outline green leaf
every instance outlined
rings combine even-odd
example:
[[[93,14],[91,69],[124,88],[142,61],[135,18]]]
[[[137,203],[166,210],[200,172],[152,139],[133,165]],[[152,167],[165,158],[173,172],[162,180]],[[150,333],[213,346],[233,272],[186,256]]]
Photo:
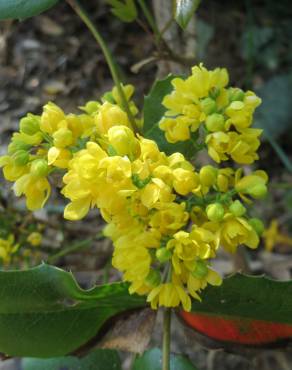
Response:
[[[181,28],[185,29],[187,26],[191,18],[197,9],[199,5],[201,0],[176,0],[174,3],[175,8],[174,10],[175,18],[176,22],[180,25]]]
[[[89,290],[84,290],[79,287],[72,274],[57,268],[44,264],[38,267],[23,271],[0,271],[0,352],[13,356],[28,357],[48,357],[63,356],[74,351],[94,337],[103,324],[111,317],[116,314],[130,309],[145,306],[144,298],[133,295],[129,295],[127,283],[117,283],[95,287]]]
[[[48,359],[26,358],[22,361],[23,366],[23,370],[66,370],[64,369],[77,370],[122,370],[121,363],[119,356],[117,351],[111,350],[107,350],[99,349],[92,352],[84,358],[80,359],[72,356],[52,358]]]
[[[133,22],[137,17],[137,11],[136,6],[134,0],[127,0],[123,1],[119,0],[107,0],[107,3],[112,6],[111,12],[118,18],[124,22]]]
[[[165,79],[156,81],[153,86],[149,94],[144,99],[144,109],[143,111],[144,115],[143,136],[147,138],[155,141],[158,145],[160,150],[164,152],[169,155],[175,152],[179,152],[183,154],[188,158],[191,157],[194,152],[193,144],[189,141],[172,144],[166,140],[164,132],[158,126],[159,122],[166,112],[166,108],[162,105],[162,101],[165,95],[170,94],[173,89],[171,82],[176,76],[170,74]]]
[[[161,370],[161,362],[162,357],[161,350],[157,348],[152,349],[147,351],[142,355],[137,357],[134,362],[132,370]],[[196,369],[186,356],[181,355],[177,355],[171,354],[170,359],[170,370],[196,370]]]
[[[192,306],[192,312],[188,313],[183,311],[179,314],[185,321],[188,325],[203,334],[218,341],[248,345],[264,345],[274,343],[292,337],[292,281],[283,282],[277,281],[264,277],[257,277],[237,274],[223,280],[223,285],[218,287],[208,286],[201,294],[202,302],[197,301],[193,301]]]
[[[45,11],[55,5],[59,1],[57,0],[4,0],[0,2],[0,19],[22,19],[37,15]]]

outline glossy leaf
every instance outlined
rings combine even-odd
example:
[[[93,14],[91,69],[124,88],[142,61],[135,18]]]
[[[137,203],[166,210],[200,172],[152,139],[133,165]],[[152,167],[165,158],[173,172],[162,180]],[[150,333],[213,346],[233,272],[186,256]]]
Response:
[[[154,348],[147,351],[142,355],[137,357],[134,362],[132,370],[161,370],[162,359],[162,355],[161,350],[157,348]],[[186,356],[181,355],[177,355],[171,354],[170,359],[170,370],[197,370],[194,366]]]
[[[162,105],[162,101],[165,95],[170,94],[173,89],[171,82],[176,76],[170,75],[165,78],[166,79],[156,81],[153,86],[149,94],[144,99],[144,117],[143,136],[149,139],[155,140],[159,147],[159,149],[169,155],[175,152],[183,153],[186,157],[190,157],[194,152],[191,141],[187,141],[173,144],[169,143],[166,139],[163,131],[158,126],[159,122],[166,112],[166,108]]]
[[[105,350],[99,349],[92,352],[85,357],[80,359],[72,356],[52,358],[48,359],[28,358],[23,359],[22,363],[23,367],[23,370],[63,370],[67,369],[74,370],[122,370],[121,363],[119,356],[117,351],[111,350]]]
[[[111,317],[126,310],[144,306],[144,299],[140,297],[129,295],[127,283],[117,283],[95,287],[89,290],[84,290],[79,287],[72,274],[57,268],[43,264],[38,267],[23,271],[0,271],[0,352],[13,356],[28,357],[48,357],[63,356],[74,351],[94,337],[103,324]]]
[[[281,282],[263,277],[246,276],[241,274],[237,274],[225,279],[221,287],[215,287],[209,286],[202,293],[202,302],[194,301],[192,305],[192,312],[188,313],[183,311],[179,313],[180,317],[191,327],[202,334],[216,341],[234,343],[244,345],[248,345],[259,346],[272,344],[292,337],[292,281],[286,282]]]
[[[2,0],[0,3],[0,19],[22,19],[37,15],[45,11],[55,5],[59,1],[57,0]]]
[[[185,29],[187,26],[193,15],[197,9],[199,5],[201,0],[176,0],[174,3],[175,8],[174,12],[175,14],[175,18],[176,22],[180,25],[181,28]]]

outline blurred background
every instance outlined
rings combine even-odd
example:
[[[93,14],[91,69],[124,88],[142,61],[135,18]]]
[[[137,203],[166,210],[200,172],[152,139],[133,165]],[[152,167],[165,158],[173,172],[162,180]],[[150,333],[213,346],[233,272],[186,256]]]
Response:
[[[266,230],[259,250],[255,252],[242,250],[234,260],[223,253],[214,265],[223,274],[229,274],[238,269],[256,274],[264,273],[274,278],[284,280],[291,278],[292,266],[292,45],[292,10],[291,1],[253,0],[223,1],[203,0],[185,33],[173,24],[164,32],[173,52],[172,56],[161,55],[155,46],[153,35],[146,28],[142,13],[138,22],[124,23],[112,15],[106,1],[91,1],[84,2],[115,56],[125,81],[136,86],[136,103],[141,104],[143,95],[147,94],[155,78],[170,73],[187,73],[191,65],[201,62],[208,68],[225,67],[229,69],[231,84],[244,89],[253,89],[264,101],[257,110],[254,125],[264,129],[263,142],[260,151],[260,159],[252,169],[262,168],[268,172],[270,179],[269,192],[265,201],[257,204],[253,210],[254,216],[264,219]],[[57,6],[39,16],[22,21],[0,21],[0,155],[4,154],[11,135],[18,127],[19,119],[28,112],[39,114],[47,101],[54,101],[67,112],[74,112],[87,101],[98,99],[102,93],[112,88],[113,83],[101,51],[88,31],[65,2],[60,2]],[[84,221],[75,223],[64,221],[62,217],[64,202],[56,193],[44,210],[32,213],[25,211],[23,200],[16,199],[1,173],[0,182],[0,242],[12,234],[21,248],[5,262],[3,268],[23,268],[38,264],[43,260],[73,271],[82,286],[87,287],[93,284],[120,279],[119,273],[110,268],[112,246],[101,234],[103,224],[97,210],[93,211]],[[256,370],[292,370],[292,358],[285,352],[265,351],[245,356],[228,354],[223,351],[209,351],[185,339],[184,329],[174,324],[174,350],[187,352],[201,370]],[[167,0],[153,0],[153,9],[161,30],[169,18]],[[21,362],[5,361],[0,369],[21,369]],[[41,240],[33,242],[32,233],[41,234]],[[207,158],[200,158],[203,164]]]

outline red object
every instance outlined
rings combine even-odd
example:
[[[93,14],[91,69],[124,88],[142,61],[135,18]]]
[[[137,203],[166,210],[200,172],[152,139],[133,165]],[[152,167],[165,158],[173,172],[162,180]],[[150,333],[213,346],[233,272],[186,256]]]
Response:
[[[214,340],[249,345],[264,345],[274,343],[285,339],[292,338],[292,324],[278,323],[261,320],[257,320],[245,318],[239,318],[212,316],[207,314],[195,313],[181,311],[179,314],[186,323],[190,327]]]

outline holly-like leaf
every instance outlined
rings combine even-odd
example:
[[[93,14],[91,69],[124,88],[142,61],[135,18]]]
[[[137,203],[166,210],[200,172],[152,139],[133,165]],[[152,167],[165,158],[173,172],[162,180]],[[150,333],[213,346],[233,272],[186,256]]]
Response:
[[[174,2],[175,10],[174,8],[175,19],[178,24],[179,24],[181,28],[185,29],[187,26],[193,15],[197,9],[201,1],[202,0],[177,0]]]
[[[252,346],[265,346],[278,343],[284,340],[292,337],[292,281],[282,282],[263,277],[246,276],[241,274],[237,274],[226,278],[221,286],[217,287],[208,286],[202,293],[202,302],[196,301],[192,302],[192,312],[187,312],[181,311],[179,315],[189,327],[210,338],[219,342]]]
[[[99,349],[92,352],[85,357],[80,359],[72,356],[52,358],[48,359],[26,358],[22,361],[23,366],[23,370],[63,370],[67,369],[74,370],[122,370],[121,361],[117,352],[113,350],[105,350]]]
[[[28,357],[47,357],[63,356],[76,350],[87,343],[91,339],[96,336],[102,325],[111,317],[121,312],[131,309],[145,306],[144,298],[129,294],[127,283],[116,283],[95,287],[89,290],[84,290],[79,287],[72,274],[57,268],[43,264],[38,267],[23,271],[0,271],[0,352],[13,356]]]
[[[166,112],[166,108],[162,105],[162,101],[166,94],[170,94],[173,89],[171,82],[176,76],[172,75],[168,75],[165,79],[156,81],[153,86],[149,94],[144,99],[144,108],[143,113],[144,113],[143,136],[147,138],[155,141],[158,145],[160,150],[164,152],[169,155],[175,152],[179,152],[183,154],[189,159],[194,153],[194,149],[192,145],[191,141],[180,142],[178,143],[172,144],[167,141],[164,133],[159,127],[159,122]]]
[[[22,19],[37,15],[47,10],[56,4],[59,0],[2,0],[0,3],[0,19]]]
[[[137,357],[134,362],[132,370],[161,370],[162,356],[161,350],[157,348],[152,349],[147,351],[142,355]],[[181,355],[177,355],[171,354],[170,359],[170,370],[197,370],[194,366],[186,356]]]

